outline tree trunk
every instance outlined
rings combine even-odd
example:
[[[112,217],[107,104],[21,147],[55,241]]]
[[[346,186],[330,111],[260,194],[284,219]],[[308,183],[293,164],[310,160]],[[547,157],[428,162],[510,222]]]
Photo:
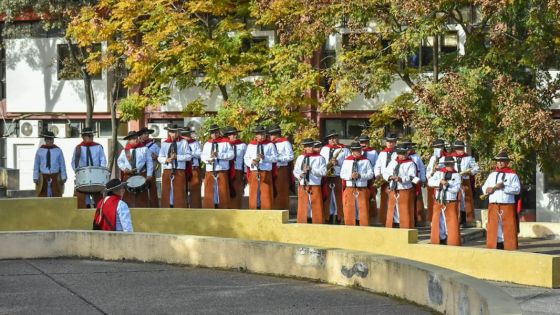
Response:
[[[439,35],[435,34],[437,35],[434,35],[433,46],[433,83],[437,83],[439,79]]]
[[[92,85],[92,81],[91,77],[88,72],[84,70],[83,73],[83,77],[85,93],[86,101],[86,118],[85,123],[86,127],[87,127],[94,129],[93,122],[94,100],[93,90]]]
[[[229,97],[226,86],[222,85],[218,85],[219,88],[221,93],[224,100],[225,101],[226,101],[230,98]]]

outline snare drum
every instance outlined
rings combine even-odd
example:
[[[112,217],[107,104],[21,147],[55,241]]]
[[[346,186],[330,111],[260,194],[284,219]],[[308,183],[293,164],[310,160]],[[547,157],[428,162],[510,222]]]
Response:
[[[104,191],[106,183],[110,180],[111,173],[106,167],[92,166],[88,167],[83,167],[76,170],[75,175],[75,189],[80,192],[85,193],[94,193]]]
[[[127,182],[127,190],[132,193],[140,193],[146,190],[147,188],[147,181],[145,177],[138,175],[137,176],[133,176],[128,179]]]

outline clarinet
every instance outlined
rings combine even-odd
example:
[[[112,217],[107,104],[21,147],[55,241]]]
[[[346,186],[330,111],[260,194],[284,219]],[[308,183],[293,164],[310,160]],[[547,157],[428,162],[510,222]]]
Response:
[[[394,191],[398,190],[397,189],[398,182],[396,180],[392,179],[390,182],[389,186],[390,190]],[[400,164],[397,164],[394,169],[393,172],[393,176],[398,176],[399,168],[400,168]]]

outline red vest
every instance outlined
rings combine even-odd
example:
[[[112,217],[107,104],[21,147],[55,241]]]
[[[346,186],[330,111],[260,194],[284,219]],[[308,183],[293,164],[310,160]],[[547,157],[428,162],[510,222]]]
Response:
[[[104,198],[100,200],[97,206],[94,219],[94,223],[97,223],[101,228],[101,230],[110,231],[116,231],[116,222],[117,210],[118,204],[122,197],[116,195],[112,195],[108,197],[103,205]],[[103,215],[100,215],[102,211]]]

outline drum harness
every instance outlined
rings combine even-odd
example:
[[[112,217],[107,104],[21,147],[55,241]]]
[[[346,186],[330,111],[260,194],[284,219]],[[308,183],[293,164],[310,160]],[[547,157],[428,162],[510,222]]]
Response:
[[[81,155],[82,151],[81,152],[82,145],[77,145],[75,151],[75,158],[74,163],[75,169],[79,169],[79,163],[81,159]],[[94,166],[92,155],[91,151],[90,146],[86,146],[86,167],[89,166]],[[93,204],[93,196],[89,194],[86,194],[85,197],[86,201],[86,205],[90,205]]]

